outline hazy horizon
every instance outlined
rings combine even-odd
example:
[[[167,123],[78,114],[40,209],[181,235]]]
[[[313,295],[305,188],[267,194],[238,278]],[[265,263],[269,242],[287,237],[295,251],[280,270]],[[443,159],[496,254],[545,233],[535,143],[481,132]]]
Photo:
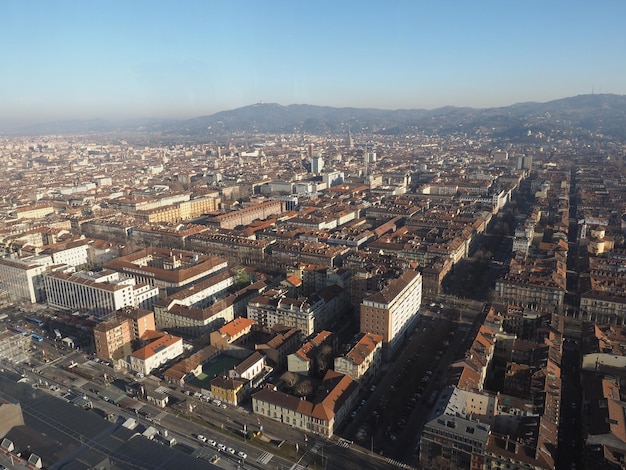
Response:
[[[0,127],[13,127],[65,120],[187,119],[262,102],[379,109],[434,109],[446,106],[481,108],[506,106],[523,102],[545,102],[572,96],[594,93],[626,94],[626,63],[621,24],[626,4],[614,3],[609,10],[579,2],[556,5],[530,1],[519,5],[495,2],[440,4],[401,1],[385,5],[372,2],[318,2],[314,5],[279,1],[267,5],[244,1],[233,4],[190,1],[174,4],[167,2],[109,2],[100,4],[71,1],[47,2],[4,1],[0,40],[5,73],[0,76]]]

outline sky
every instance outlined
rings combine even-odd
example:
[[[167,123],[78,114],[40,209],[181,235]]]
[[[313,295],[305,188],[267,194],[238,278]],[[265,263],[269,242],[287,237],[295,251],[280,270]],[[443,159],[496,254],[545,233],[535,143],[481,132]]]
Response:
[[[541,102],[588,93],[626,94],[626,2],[619,0],[482,1],[478,0],[386,1],[217,0],[127,1],[1,0],[0,5],[0,127],[71,119],[190,118],[262,102],[384,109],[435,108],[446,106],[494,107],[529,101]]]

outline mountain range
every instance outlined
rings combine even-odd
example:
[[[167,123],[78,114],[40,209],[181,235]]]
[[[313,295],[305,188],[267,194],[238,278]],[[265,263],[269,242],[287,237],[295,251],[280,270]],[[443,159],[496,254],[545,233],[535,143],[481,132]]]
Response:
[[[539,133],[552,135],[559,133],[566,135],[576,132],[595,138],[626,142],[626,96],[610,94],[591,94],[560,99],[543,103],[527,102],[504,107],[482,108],[445,107],[432,110],[416,109],[387,110],[363,108],[339,108],[299,104],[285,106],[274,103],[261,103],[185,120],[148,119],[117,122],[102,120],[53,122],[16,130],[12,134],[122,133],[143,135],[165,140],[209,140],[238,133],[254,133],[281,134],[302,133],[319,135],[343,133],[364,134],[407,135],[419,133],[444,135],[463,134],[467,136],[485,135],[512,140],[522,140]]]

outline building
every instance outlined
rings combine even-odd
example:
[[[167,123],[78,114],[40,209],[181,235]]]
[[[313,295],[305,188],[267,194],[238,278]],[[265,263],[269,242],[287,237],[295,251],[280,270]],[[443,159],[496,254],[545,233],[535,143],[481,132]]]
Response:
[[[382,362],[382,349],[383,339],[381,336],[373,334],[364,334],[350,350],[343,356],[336,357],[334,361],[334,371],[350,376],[354,381],[358,382],[361,386],[366,385],[378,375]]]
[[[321,394],[312,401],[302,399],[279,391],[274,387],[266,387],[252,395],[252,401],[253,413],[291,426],[309,433],[318,434],[327,438],[332,437],[336,428],[349,414],[356,401],[358,386],[350,377],[329,370],[323,380],[320,389]]]
[[[90,272],[82,271],[77,273],[59,272],[51,272],[45,275],[44,280],[48,305],[53,308],[85,312],[97,318],[102,318],[126,307],[137,307],[147,310],[151,310],[154,302],[158,297],[158,289],[145,284],[137,284],[135,279],[124,276],[117,272],[106,270],[98,272]]]
[[[39,254],[51,256],[53,264],[58,265],[64,265],[76,267],[86,267],[90,262],[90,245],[92,241],[88,239],[81,239],[68,242],[62,242],[47,246]]]
[[[158,288],[163,295],[169,295],[210,275],[226,268],[228,264],[224,259],[187,251],[162,248],[151,247],[140,250],[129,255],[117,258],[106,264],[105,268],[134,278],[138,283],[147,284]]]
[[[281,325],[277,325],[270,330],[274,335],[270,340],[262,344],[256,344],[255,349],[262,352],[270,362],[274,368],[283,369],[287,368],[287,359],[288,355],[296,351],[299,347],[301,342],[302,334],[299,330]]]
[[[125,359],[131,352],[132,341],[139,339],[148,331],[155,331],[155,326],[154,313],[143,309],[130,308],[126,308],[115,313],[115,318],[98,324],[94,329],[94,339],[96,352],[96,356],[104,360],[115,360]]]
[[[228,374],[230,378],[242,379],[247,381],[251,381],[262,373],[266,365],[266,361],[265,356],[258,351],[255,351],[250,355],[234,367]]]
[[[257,219],[266,219],[271,216],[281,214],[284,210],[284,202],[277,200],[271,200],[238,210],[224,213],[208,219],[207,224],[212,227],[223,229],[233,229],[238,226],[245,226]]]
[[[25,335],[15,331],[5,330],[0,333],[0,360],[7,361],[13,363],[18,363],[26,361],[30,356],[31,343],[32,339],[30,335]]]
[[[208,346],[178,362],[164,372],[164,379],[169,383],[177,384],[180,387],[184,387],[186,378],[193,376],[197,377],[202,373],[204,364],[214,358],[218,357],[220,353],[217,349],[212,346]]]
[[[44,275],[53,263],[51,256],[38,256],[20,259],[16,259],[4,258],[0,259],[0,289],[6,292],[13,301],[25,301],[33,303],[41,302],[45,301],[46,296],[44,282]]]
[[[338,348],[338,337],[330,331],[323,330],[307,341],[297,350],[293,353],[288,355],[287,360],[287,369],[290,372],[306,375],[314,374],[318,376],[322,375],[331,367],[333,358]]]
[[[256,324],[256,321],[246,318],[240,317],[232,320],[221,327],[217,330],[210,333],[210,344],[220,350],[228,350],[229,345],[244,337],[250,333],[254,324]]]
[[[419,313],[422,293],[422,275],[416,271],[407,270],[398,278],[393,280],[382,290],[365,298],[361,303],[360,316],[360,332],[365,333],[371,333],[382,337],[385,348],[393,351],[401,341],[404,333],[412,326]]]
[[[230,378],[222,376],[218,376],[210,381],[210,387],[211,395],[214,399],[218,399],[222,402],[237,406],[244,397],[248,381],[235,378]]]
[[[129,367],[132,372],[143,374],[149,374],[153,370],[157,368],[171,360],[176,358],[183,354],[183,342],[182,338],[167,334],[160,334],[157,338],[142,348],[131,353],[129,357]]]
[[[97,357],[103,360],[111,360],[116,361],[124,358],[129,355],[132,351],[131,343],[134,339],[130,320],[125,318],[117,318],[99,324],[94,327],[94,334],[95,352]]]
[[[330,326],[336,317],[342,314],[348,304],[348,292],[337,285],[332,285],[311,296],[295,299],[288,297],[283,293],[274,291],[269,292],[265,295],[256,297],[249,302],[247,308],[247,317],[257,322],[262,329],[268,331],[278,324],[297,329],[307,336]]]
[[[166,330],[196,337],[212,332],[245,313],[248,300],[258,296],[267,286],[264,281],[260,280],[216,301],[212,304],[204,307],[189,306],[173,303],[171,308],[167,308],[167,299],[157,302],[154,307],[157,327],[162,330]]]

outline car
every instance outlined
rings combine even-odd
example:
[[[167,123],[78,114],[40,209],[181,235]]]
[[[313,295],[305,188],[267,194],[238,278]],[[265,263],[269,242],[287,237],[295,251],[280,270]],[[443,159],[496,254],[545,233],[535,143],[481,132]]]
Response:
[[[207,442],[207,438],[205,436],[201,435],[197,435],[197,439],[202,442],[206,443]]]
[[[376,389],[376,385],[372,385],[370,388],[370,392],[374,392]]]
[[[224,451],[226,450],[226,446],[223,444],[219,443],[218,442],[217,447],[219,451]]]
[[[243,459],[246,459],[247,458],[247,454],[246,453],[242,451],[238,451],[237,454],[237,456]]]
[[[105,402],[109,402],[111,401],[109,397],[105,396],[102,397],[102,398]]]
[[[354,418],[357,416],[358,412],[356,410],[351,413],[351,417]]]
[[[234,455],[236,453],[235,449],[234,449],[230,447],[229,447],[225,450],[227,450],[227,452]]]
[[[227,409],[227,405],[223,403],[221,404],[221,408],[226,409]]]

